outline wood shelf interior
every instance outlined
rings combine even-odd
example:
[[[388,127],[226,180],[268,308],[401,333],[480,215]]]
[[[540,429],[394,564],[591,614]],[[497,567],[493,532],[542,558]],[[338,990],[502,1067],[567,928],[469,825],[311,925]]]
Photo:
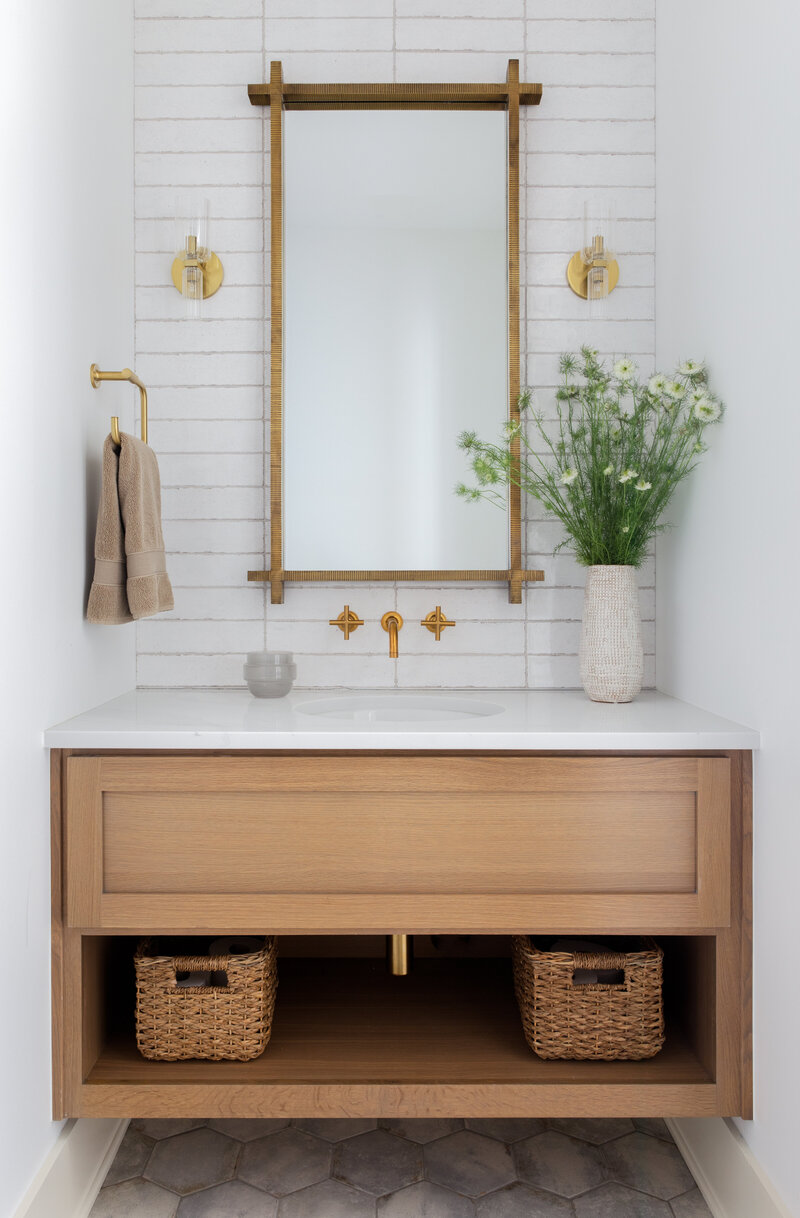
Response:
[[[231,1084],[407,1084],[435,1082],[441,1084],[714,1084],[714,993],[702,979],[714,959],[713,937],[659,939],[665,947],[665,993],[678,999],[669,1003],[666,1046],[655,1058],[639,1062],[542,1061],[526,1046],[514,997],[510,963],[506,954],[480,958],[423,958],[416,961],[410,977],[390,977],[382,960],[371,958],[280,958],[278,994],[272,1039],[265,1053],[253,1062],[153,1062],[143,1059],[136,1050],[133,1027],[132,938],[84,937],[84,1027],[93,1030],[84,1040],[84,1078],[87,1085]]]

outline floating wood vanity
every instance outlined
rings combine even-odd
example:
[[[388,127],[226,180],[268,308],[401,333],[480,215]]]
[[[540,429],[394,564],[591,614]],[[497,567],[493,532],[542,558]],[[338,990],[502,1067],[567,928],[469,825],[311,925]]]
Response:
[[[757,734],[655,693],[627,707],[596,707],[578,693],[480,694],[503,705],[501,713],[460,723],[411,724],[322,721],[302,711],[313,695],[295,694],[276,703],[257,703],[244,693],[133,693],[46,733],[52,751],[54,1116],[474,1116],[751,1115],[750,992],[751,753]],[[664,947],[667,1038],[661,1054],[640,1063],[540,1061],[526,1046],[513,996],[506,937],[514,933],[566,934],[650,934]],[[131,952],[141,934],[214,935],[232,931],[273,933],[304,950],[281,954],[274,1035],[263,1057],[249,1063],[147,1062],[135,1051]],[[403,932],[421,936],[474,936],[467,958],[429,947],[406,978],[391,977],[380,959],[353,951],[369,937]]]

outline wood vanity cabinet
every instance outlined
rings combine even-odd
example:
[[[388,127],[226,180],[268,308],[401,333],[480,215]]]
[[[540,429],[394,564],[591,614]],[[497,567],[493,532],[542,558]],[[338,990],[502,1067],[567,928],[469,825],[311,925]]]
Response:
[[[58,1116],[299,1116],[750,1115],[751,1106],[750,1027],[750,753],[679,754],[136,752],[53,751],[54,1115]],[[360,959],[281,959],[274,1035],[263,1057],[250,1063],[147,1062],[138,1055],[133,1039],[130,955],[140,934],[217,934],[234,931],[299,936],[396,934],[492,936],[495,954],[482,959],[421,959],[408,979],[389,977],[378,960]],[[666,1048],[645,1062],[544,1062],[523,1041],[502,938],[513,933],[593,935],[647,933],[665,947]]]

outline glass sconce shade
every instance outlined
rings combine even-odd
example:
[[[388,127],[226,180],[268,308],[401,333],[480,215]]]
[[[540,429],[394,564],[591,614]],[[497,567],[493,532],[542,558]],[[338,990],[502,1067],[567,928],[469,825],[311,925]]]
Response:
[[[175,229],[175,245],[181,266],[181,290],[185,304],[185,315],[187,319],[196,319],[202,316],[202,304],[204,296],[204,268],[210,252],[208,241],[208,199],[203,199],[190,206],[181,200],[176,208]]]

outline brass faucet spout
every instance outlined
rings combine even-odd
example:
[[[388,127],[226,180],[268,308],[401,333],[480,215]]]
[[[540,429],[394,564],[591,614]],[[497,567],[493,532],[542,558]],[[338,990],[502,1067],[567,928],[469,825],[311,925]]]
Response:
[[[401,615],[395,611],[389,611],[381,617],[381,625],[383,629],[389,633],[389,656],[394,659],[398,657],[398,634],[403,625],[403,619]]]

